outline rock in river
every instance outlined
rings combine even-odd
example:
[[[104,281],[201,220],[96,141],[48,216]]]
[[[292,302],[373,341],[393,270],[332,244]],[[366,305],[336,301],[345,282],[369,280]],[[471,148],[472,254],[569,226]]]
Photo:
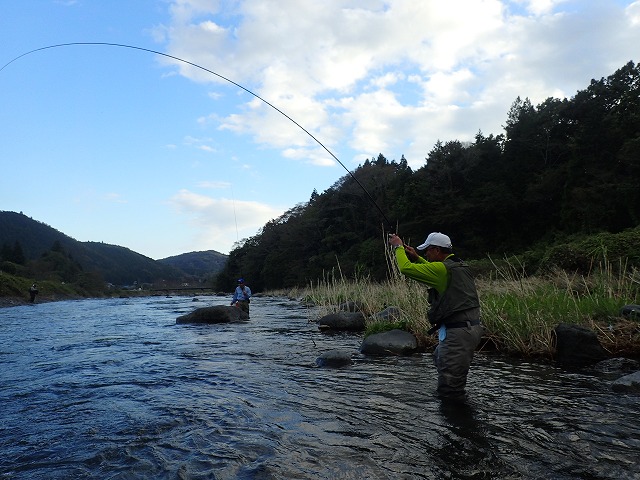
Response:
[[[416,337],[412,334],[406,331],[398,329],[394,329],[389,331],[373,334],[365,338],[361,346],[361,353],[365,354],[382,355],[410,355],[418,351],[418,343]]]
[[[612,385],[612,389],[616,392],[621,393],[640,393],[640,371],[624,376],[615,381]]]
[[[603,360],[608,357],[607,353],[601,345],[595,333],[585,327],[573,324],[561,323],[555,328],[556,342],[556,361],[561,364],[579,366],[591,365]]]
[[[319,328],[321,330],[350,331],[361,331],[365,330],[366,322],[364,314],[360,312],[339,312],[324,316],[318,320]]]
[[[316,359],[316,364],[321,367],[340,367],[347,366],[352,364],[352,357],[351,352],[336,349],[325,352]]]
[[[239,308],[232,306],[219,305],[207,307],[199,308],[188,314],[181,316],[176,319],[176,324],[193,323],[207,323],[211,324],[220,323],[230,323],[244,321],[249,319],[248,314]]]

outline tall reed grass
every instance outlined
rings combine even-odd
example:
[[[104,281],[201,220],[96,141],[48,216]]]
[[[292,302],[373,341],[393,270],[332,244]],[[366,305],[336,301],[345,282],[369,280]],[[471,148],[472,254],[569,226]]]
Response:
[[[591,271],[586,275],[579,275],[553,268],[540,276],[528,277],[508,263],[503,267],[496,267],[493,276],[477,281],[483,310],[483,320],[488,336],[499,350],[529,356],[540,356],[549,357],[553,355],[554,338],[553,331],[558,324],[565,323],[582,325],[595,331],[604,347],[612,353],[631,353],[640,354],[640,331],[638,322],[627,321],[619,316],[620,308],[626,304],[636,304],[640,299],[640,275],[636,268],[630,270],[622,262],[615,266],[605,259],[597,263],[593,263]],[[615,333],[624,331],[628,338],[625,342]],[[635,335],[628,336],[629,327],[635,327]]]
[[[594,265],[589,275],[578,275],[554,268],[539,276],[526,276],[522,266],[505,260],[498,265],[492,261],[494,267],[489,274],[477,280],[485,332],[484,346],[505,353],[519,356],[552,358],[554,351],[554,328],[561,323],[580,324],[595,331],[604,347],[613,354],[627,354],[640,357],[640,322],[622,319],[618,314],[623,305],[640,303],[640,272],[621,263],[615,267],[605,259]],[[394,257],[388,256],[389,278],[386,282],[374,282],[366,276],[345,277],[339,268],[299,293],[318,307],[320,315],[336,311],[341,303],[352,300],[364,306],[364,313],[371,315],[389,306],[396,306],[403,312],[400,321],[391,323],[369,320],[367,333],[393,328],[401,327],[415,334],[422,345],[426,347],[436,344],[435,337],[426,335],[430,326],[425,315],[428,310],[427,290],[425,286],[406,278],[398,272]]]

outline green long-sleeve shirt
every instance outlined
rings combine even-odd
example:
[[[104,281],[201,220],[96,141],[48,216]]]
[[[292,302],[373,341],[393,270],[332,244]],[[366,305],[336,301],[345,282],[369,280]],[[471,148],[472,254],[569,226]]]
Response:
[[[401,273],[406,276],[436,289],[441,294],[446,290],[448,283],[448,272],[443,262],[431,262],[420,256],[416,262],[411,262],[408,258],[404,249],[401,247],[395,249],[395,255]]]

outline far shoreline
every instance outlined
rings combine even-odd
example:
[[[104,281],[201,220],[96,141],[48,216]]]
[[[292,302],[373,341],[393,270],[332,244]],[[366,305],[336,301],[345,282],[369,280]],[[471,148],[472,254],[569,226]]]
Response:
[[[0,296],[0,309],[28,305],[34,305],[42,303],[48,303],[62,301],[79,300],[102,299],[132,298],[162,296],[183,296],[187,297],[200,296],[231,296],[233,293],[213,293],[203,294],[195,291],[187,293],[183,292],[177,293],[170,290],[166,293],[152,292],[140,292],[134,291],[129,294],[94,296],[87,296],[60,294],[38,295],[33,303],[29,298],[20,296]]]
[[[15,296],[2,296],[0,299],[0,309],[28,305],[34,305],[42,303],[49,303],[58,301],[73,300],[80,300],[93,298],[95,297],[67,296],[38,296],[34,302],[32,302],[26,298]]]

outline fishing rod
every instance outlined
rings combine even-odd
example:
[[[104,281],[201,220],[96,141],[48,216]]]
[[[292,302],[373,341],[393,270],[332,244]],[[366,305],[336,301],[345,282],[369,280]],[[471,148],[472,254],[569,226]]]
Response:
[[[169,54],[146,48],[127,44],[104,42],[70,42],[50,45],[34,49],[24,53],[14,58],[5,64],[0,68],[0,72],[16,61],[28,55],[42,51],[57,48],[75,46],[101,46],[125,48],[135,50],[151,53],[169,58],[192,66],[207,72],[216,76],[223,80],[228,82],[243,90],[261,101],[282,115],[296,125],[326,151],[338,164],[344,168],[351,177],[362,189],[374,205],[385,221],[390,230],[394,231],[393,224],[389,221],[384,213],[368,191],[349,169],[338,159],[336,155],[331,151],[310,132],[291,117],[280,109],[254,92],[234,81],[214,71],[192,62]]]

